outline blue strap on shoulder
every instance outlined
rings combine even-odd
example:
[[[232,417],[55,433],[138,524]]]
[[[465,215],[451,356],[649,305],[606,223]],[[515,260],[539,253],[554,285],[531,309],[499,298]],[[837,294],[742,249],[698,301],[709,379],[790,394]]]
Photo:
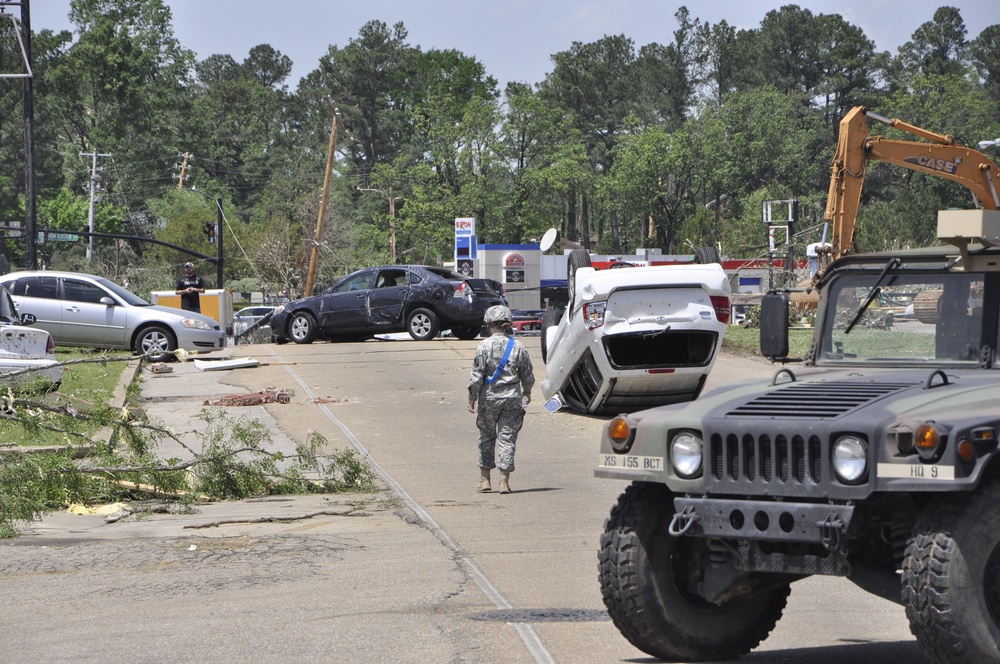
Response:
[[[487,385],[491,385],[499,379],[502,371],[506,365],[514,345],[515,341],[513,337],[510,337],[501,360],[492,376],[484,380]]]

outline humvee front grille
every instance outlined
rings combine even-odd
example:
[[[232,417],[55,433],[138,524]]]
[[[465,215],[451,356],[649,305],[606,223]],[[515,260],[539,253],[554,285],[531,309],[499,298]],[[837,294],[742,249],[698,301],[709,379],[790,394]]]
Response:
[[[781,483],[786,486],[810,484],[819,485],[828,474],[827,462],[823,454],[819,436],[779,435],[772,437],[766,434],[757,436],[730,434],[726,435],[714,434],[709,439],[710,474],[713,479],[720,484],[749,482],[755,484]]]
[[[832,419],[894,393],[912,387],[914,384],[894,383],[833,382],[798,382],[785,387],[771,391],[737,407],[727,413],[726,417],[801,418],[816,420]]]

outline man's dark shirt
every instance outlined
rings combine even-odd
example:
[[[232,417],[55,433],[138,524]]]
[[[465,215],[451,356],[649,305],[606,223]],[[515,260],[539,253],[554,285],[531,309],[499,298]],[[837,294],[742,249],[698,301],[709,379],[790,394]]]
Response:
[[[199,293],[195,292],[187,292],[181,294],[181,308],[184,310],[200,313],[200,300]],[[194,274],[190,276],[183,276],[178,279],[175,290],[180,291],[192,287],[203,289],[205,288],[203,279],[199,276]]]

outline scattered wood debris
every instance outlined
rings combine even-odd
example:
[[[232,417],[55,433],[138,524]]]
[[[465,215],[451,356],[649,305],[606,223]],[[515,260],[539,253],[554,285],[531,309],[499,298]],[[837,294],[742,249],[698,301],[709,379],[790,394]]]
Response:
[[[205,400],[202,405],[227,406],[252,406],[272,403],[289,404],[294,393],[294,390],[288,389],[279,390],[273,386],[268,386],[262,391],[254,393],[225,395],[216,401]]]
[[[340,399],[325,397],[317,397],[313,399],[312,403],[317,404],[330,404],[345,403],[349,400],[345,399]]]
[[[172,373],[173,369],[170,365],[161,362],[161,363],[152,364],[149,367],[150,372],[154,374],[159,374]]]

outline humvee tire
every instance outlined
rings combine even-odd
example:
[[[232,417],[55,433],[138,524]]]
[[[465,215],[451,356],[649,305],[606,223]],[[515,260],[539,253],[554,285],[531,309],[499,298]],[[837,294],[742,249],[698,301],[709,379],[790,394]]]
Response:
[[[1000,479],[970,494],[939,498],[922,513],[914,527],[905,554],[902,571],[902,598],[912,632],[929,658],[945,664],[992,662],[1000,661],[1000,523]]]
[[[672,492],[663,484],[633,482],[621,496],[606,522],[599,553],[599,578],[604,602],[616,627],[637,648],[653,656],[670,661],[697,661],[730,660],[748,652],[766,638],[781,616],[790,591],[789,583],[782,583],[718,605],[681,590],[675,580],[681,566],[700,557],[686,555],[690,547],[703,545],[704,540],[684,536],[677,538],[669,534],[668,529],[674,510]]]

